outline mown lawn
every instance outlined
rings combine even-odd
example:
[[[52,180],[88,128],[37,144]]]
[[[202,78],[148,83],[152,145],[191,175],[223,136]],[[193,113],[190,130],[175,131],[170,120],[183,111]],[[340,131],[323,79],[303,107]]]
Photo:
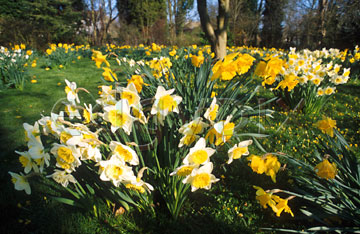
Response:
[[[98,86],[103,84],[100,78],[102,70],[96,68],[92,60],[84,58],[65,68],[46,71],[41,65],[41,59],[38,67],[30,69],[29,75],[38,83],[27,83],[24,91],[13,90],[9,89],[0,92],[1,103],[0,108],[1,117],[0,126],[1,135],[0,142],[1,167],[0,178],[2,186],[0,201],[2,225],[0,229],[0,233],[159,233],[250,233],[259,232],[259,227],[283,227],[300,229],[307,224],[312,224],[309,220],[304,219],[296,209],[299,204],[293,203],[295,218],[285,215],[279,218],[274,215],[271,209],[262,209],[255,199],[255,192],[251,186],[255,184],[263,184],[266,176],[254,174],[247,165],[246,160],[233,166],[220,176],[224,179],[213,187],[211,193],[195,193],[191,195],[183,216],[176,222],[167,219],[166,215],[158,217],[147,217],[134,211],[115,217],[110,209],[103,205],[99,217],[95,217],[92,211],[83,211],[54,202],[36,192],[45,188],[33,189],[33,195],[27,196],[22,192],[15,191],[11,182],[8,171],[20,171],[20,165],[15,150],[21,151],[26,149],[22,124],[26,122],[32,124],[43,115],[48,115],[56,102],[65,96],[64,87],[66,86],[64,80],[75,81],[79,87],[84,87],[97,97]],[[322,112],[312,117],[306,117],[299,113],[293,113],[285,110],[275,103],[269,104],[268,108],[276,110],[273,119],[259,119],[266,129],[254,129],[262,133],[266,133],[270,137],[259,140],[268,152],[284,152],[299,158],[311,159],[311,155],[315,147],[316,139],[309,139],[309,132],[314,128],[313,124],[324,115],[328,116],[337,121],[337,126],[351,145],[353,150],[359,155],[360,133],[360,79],[355,79],[344,85],[338,87],[337,92]],[[288,183],[286,173],[278,173],[278,184],[281,188]],[[257,98],[273,96],[268,90],[262,90]],[[90,96],[84,92],[79,96],[84,100],[91,100]],[[258,153],[254,145],[253,150]]]

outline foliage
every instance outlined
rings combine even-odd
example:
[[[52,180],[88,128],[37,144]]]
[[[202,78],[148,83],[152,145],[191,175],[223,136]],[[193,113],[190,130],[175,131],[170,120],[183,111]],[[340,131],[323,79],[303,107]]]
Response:
[[[19,45],[15,45],[15,47],[10,50],[6,49],[8,48],[1,47],[0,52],[0,89],[12,87],[23,91],[23,89],[26,81],[29,77],[27,73],[27,66],[31,66],[29,64],[31,60],[32,50],[25,51],[25,45],[21,44],[21,49]],[[36,66],[36,61],[31,64]]]
[[[1,20],[0,25],[1,32],[0,41],[1,44],[16,43],[25,43],[34,48],[41,48],[48,43],[55,42],[80,42],[75,40],[81,40],[81,21],[84,9],[84,5],[82,1],[74,0],[62,0],[64,1],[53,0],[49,1],[39,0],[34,1],[22,0],[20,1],[0,1],[2,6],[0,13]],[[13,30],[7,30],[10,24]]]

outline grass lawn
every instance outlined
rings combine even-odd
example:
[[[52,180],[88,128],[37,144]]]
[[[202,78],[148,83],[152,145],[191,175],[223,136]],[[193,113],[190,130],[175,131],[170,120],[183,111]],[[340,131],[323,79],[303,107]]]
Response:
[[[262,209],[255,199],[253,184],[262,183],[266,176],[253,173],[245,161],[235,165],[223,173],[223,180],[215,185],[211,193],[195,193],[190,196],[189,203],[185,205],[185,215],[176,222],[169,220],[165,217],[145,217],[134,211],[116,217],[104,206],[101,210],[101,216],[97,219],[91,211],[81,211],[52,201],[36,192],[36,187],[31,197],[14,190],[8,171],[20,171],[20,165],[15,150],[21,151],[26,150],[23,126],[24,122],[32,124],[43,115],[49,115],[54,103],[65,97],[64,87],[66,86],[64,79],[77,82],[78,87],[84,87],[97,97],[98,86],[103,84],[101,78],[102,70],[96,68],[94,64],[90,59],[84,58],[65,68],[47,71],[39,66],[30,70],[29,75],[35,79],[38,83],[27,83],[23,91],[11,90],[0,91],[1,102],[0,107],[1,118],[0,123],[0,156],[1,163],[0,178],[2,186],[0,197],[1,219],[3,224],[0,228],[0,233],[161,233],[250,233],[259,232],[259,227],[275,226],[280,227],[302,228],[303,222],[310,223],[299,217],[301,213],[295,210],[295,219],[288,216],[276,217],[270,209]],[[299,157],[303,157],[310,160],[316,141],[309,139],[309,132],[315,127],[311,125],[321,118],[321,114],[314,117],[306,117],[301,114],[286,112],[274,103],[267,107],[277,110],[274,115],[274,119],[260,119],[266,130],[260,130],[261,133],[268,133],[270,137],[259,141],[268,152],[276,152],[281,151]],[[325,108],[323,114],[337,120],[337,126],[341,131],[359,157],[360,131],[360,80],[356,79],[337,88],[337,92]],[[280,173],[278,177],[278,184],[287,185],[286,176]],[[92,98],[84,92],[79,96],[83,100],[88,101]],[[269,91],[264,90],[258,95],[268,97],[272,95]]]

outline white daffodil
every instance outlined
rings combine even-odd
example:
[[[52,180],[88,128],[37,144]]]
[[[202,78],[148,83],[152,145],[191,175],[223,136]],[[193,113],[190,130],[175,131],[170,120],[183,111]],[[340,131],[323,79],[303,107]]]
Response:
[[[96,114],[93,114],[93,109],[92,104],[86,105],[88,104],[84,103],[85,109],[83,111],[83,115],[84,119],[83,123],[86,124],[91,123],[89,122],[94,122],[94,118],[96,118]]]
[[[67,95],[67,100],[74,105],[75,105],[75,102],[79,103],[80,102],[77,94],[77,86],[75,82],[70,82],[66,79],[65,78],[65,82],[67,86],[65,87],[65,91]]]
[[[76,147],[72,146],[62,145],[55,143],[50,151],[56,158],[56,162],[57,160],[56,166],[64,169],[68,172],[70,173],[75,170],[75,168],[81,165],[80,157],[80,153]]]
[[[36,138],[36,140],[41,141],[40,136],[39,122],[35,122],[33,126],[27,123],[23,123],[23,126],[25,130],[25,140],[27,141],[31,140],[29,138],[29,136],[32,136]]]
[[[101,174],[100,179],[104,181],[112,181],[114,185],[118,187],[121,182],[126,181],[131,181],[135,177],[133,173],[132,168],[128,166],[127,167],[125,163],[118,155],[114,154],[116,155],[112,155],[110,159],[105,161],[101,161],[99,162]]]
[[[20,155],[19,160],[24,169],[24,171],[27,175],[31,170],[34,170],[34,172],[39,172],[39,169],[35,161],[32,159],[30,154],[28,153],[30,152],[20,152],[16,151],[14,152]]]
[[[38,141],[35,137],[31,136],[29,139],[28,144],[29,151],[28,151],[31,157],[35,160],[43,158],[47,159],[49,158],[48,154],[44,152],[44,147],[41,141]],[[48,162],[47,163],[48,165]]]
[[[101,151],[100,151],[99,147],[95,146],[88,145],[85,147],[81,147],[79,148],[81,155],[81,159],[84,160],[92,160],[96,162],[97,162],[101,161],[102,157]]]
[[[77,183],[76,179],[70,174],[65,171],[55,169],[54,171],[55,171],[54,173],[46,177],[51,177],[53,179],[58,183],[62,185],[63,187],[67,187],[70,181],[72,183]]]
[[[194,135],[199,134],[203,132],[204,128],[208,127],[209,125],[204,122],[203,122],[201,117],[197,117],[196,119],[180,127],[179,132],[185,135]]]
[[[127,99],[123,99],[119,101],[118,101],[115,106],[108,106],[104,107],[104,119],[109,122],[111,123],[111,130],[114,134],[118,128],[121,128],[129,135],[132,129],[132,125],[135,118],[130,115],[130,108]]]
[[[117,155],[125,162],[130,164],[131,165],[138,165],[139,163],[139,159],[135,151],[128,146],[124,145],[119,142],[113,141],[111,141],[109,146],[113,154]]]
[[[130,181],[126,181],[122,182],[124,183],[126,188],[137,191],[141,193],[143,193],[146,191],[150,193],[154,190],[153,186],[148,183],[147,183],[142,180],[141,179],[145,170],[147,169],[147,167],[143,167],[143,168],[139,170],[137,177],[131,177],[134,178]]]
[[[214,125],[214,130],[215,130],[217,134],[216,135],[217,139],[216,140],[215,145],[220,145],[228,141],[232,136],[234,132],[235,123],[231,122],[230,121],[233,115],[229,115],[225,121],[220,121],[215,124]]]
[[[102,91],[99,91],[100,95],[100,98],[95,101],[102,106],[115,105],[117,101],[116,100],[115,98],[116,90],[114,90],[113,91],[112,86],[101,86]]]
[[[67,95],[67,99],[72,105],[76,105],[76,101],[78,103],[80,103],[77,93],[76,88],[77,90],[77,86],[75,82],[69,82],[66,78],[65,81],[67,85],[65,88],[65,91]]]
[[[250,140],[246,140],[234,145],[233,147],[228,150],[228,153],[229,159],[227,162],[227,164],[230,164],[234,159],[238,159],[241,158],[242,155],[249,155],[248,146],[254,141]]]
[[[189,145],[193,143],[198,137],[199,139],[199,136],[195,135],[184,135],[180,140],[178,147],[180,148],[181,147],[184,145]]]
[[[121,99],[125,99],[128,100],[129,106],[139,106],[140,104],[140,96],[139,96],[136,88],[134,84],[135,83],[128,83],[127,87],[126,88],[120,87],[122,88],[119,88]]]
[[[27,179],[26,176],[22,175],[22,173],[18,174],[17,173],[9,172],[9,173],[11,176],[12,177],[11,180],[12,181],[14,185],[16,190],[21,191],[21,190],[25,190],[26,194],[30,195],[31,193],[31,189],[30,184],[29,184]]]
[[[82,135],[80,131],[76,129],[71,128],[67,128],[63,126],[61,127],[63,128],[60,134],[60,142],[63,144],[69,144],[67,143],[70,139],[79,137],[82,138]],[[72,145],[74,145],[73,143]]]
[[[77,119],[81,119],[81,116],[79,110],[75,107],[77,106],[71,105],[69,105],[69,104],[65,106],[65,111],[69,117],[70,120],[72,120],[75,116]]]
[[[204,138],[200,138],[197,142],[194,147],[190,149],[190,151],[186,157],[184,158],[183,163],[186,165],[191,165],[195,164],[196,165],[205,164],[209,162],[210,161],[210,157],[217,151],[209,147],[206,147],[206,141]]]
[[[211,187],[211,185],[219,180],[213,175],[211,173],[213,169],[213,164],[210,162],[201,167],[193,169],[190,175],[187,176],[182,182],[185,184],[190,184],[191,186],[191,191],[193,192],[197,190],[198,189],[205,189],[209,190]]]
[[[170,112],[174,112],[179,113],[178,104],[182,101],[182,97],[174,95],[170,95],[175,91],[175,89],[165,90],[165,88],[161,86],[158,86],[157,91],[155,96],[155,100],[151,110],[151,114],[154,115],[156,114],[159,121],[161,125],[165,124],[163,122],[165,118],[168,114]]]
[[[210,106],[206,111],[204,115],[204,118],[207,119],[213,124],[215,119],[216,118],[219,107],[218,103],[217,105],[216,102],[216,97],[214,97],[212,102]]]
[[[65,120],[64,119],[64,112],[61,111],[59,114],[51,113],[51,116],[44,116],[39,120],[38,121],[41,126],[43,126],[43,131],[44,135],[52,134],[53,135],[58,138],[60,135],[62,128],[63,130],[63,125],[61,121]]]
[[[140,104],[137,106],[132,106],[131,109],[132,107],[132,112],[135,117],[140,123],[145,124],[147,123],[147,120],[143,112],[141,105]]]
[[[183,165],[177,168],[171,173],[170,172],[170,176],[178,175],[179,176],[186,176],[190,175],[193,170],[193,169],[198,167],[198,165],[194,165],[196,164],[192,165]]]

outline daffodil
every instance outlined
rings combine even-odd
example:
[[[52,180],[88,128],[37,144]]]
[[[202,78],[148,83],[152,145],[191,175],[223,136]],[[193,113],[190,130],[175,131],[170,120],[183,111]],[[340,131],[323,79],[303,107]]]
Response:
[[[116,73],[114,73],[111,69],[107,67],[103,67],[104,73],[103,71],[102,75],[106,81],[115,82],[113,81],[118,81],[118,79],[116,75]]]
[[[209,108],[206,111],[204,115],[204,118],[209,120],[212,124],[215,119],[219,108],[219,106],[217,103],[216,105],[216,97],[214,97],[211,103]]]
[[[85,123],[86,124],[94,121],[94,118],[95,116],[92,111],[93,109],[92,104],[86,105],[88,104],[84,103],[85,109],[83,111],[83,115],[84,119],[83,123]]]
[[[125,162],[130,164],[131,165],[138,165],[139,163],[139,159],[135,151],[128,146],[124,145],[119,142],[113,141],[111,141],[109,145],[109,147],[113,153],[113,154],[117,155]]]
[[[96,61],[95,62],[95,66],[96,64],[97,68],[100,68],[103,62],[104,63],[105,63],[107,67],[110,67],[110,65],[108,61],[106,59],[107,55],[101,55],[103,54],[99,51],[95,51],[95,50],[93,51],[92,60]]]
[[[235,123],[231,122],[230,121],[233,115],[229,115],[225,121],[223,121],[217,122],[213,127],[217,134],[216,135],[217,138],[216,139],[215,144],[216,146],[221,145],[228,141],[232,136],[234,132]]]
[[[151,110],[151,114],[154,115],[156,114],[159,121],[161,125],[165,124],[163,122],[165,118],[168,114],[170,112],[174,112],[179,113],[179,109],[178,106],[182,100],[182,97],[174,95],[170,95],[175,91],[175,89],[165,90],[163,86],[159,86],[155,95],[155,100]]]
[[[26,176],[22,175],[21,173],[19,174],[11,172],[8,173],[12,176],[11,181],[12,181],[14,185],[16,190],[20,191],[24,190],[26,194],[30,195],[31,193],[31,189],[30,184],[29,184],[27,179]]]
[[[336,126],[336,120],[332,120],[331,118],[327,117],[326,118],[315,123],[314,126],[321,130],[322,132],[327,134],[333,137],[333,131]]]
[[[182,182],[185,184],[190,184],[191,186],[191,191],[193,192],[199,189],[205,189],[209,190],[211,187],[212,183],[216,183],[219,179],[217,178],[212,174],[211,173],[213,169],[213,164],[210,162],[199,168],[194,168],[191,173],[191,174],[186,177]]]
[[[203,122],[201,117],[197,117],[197,118],[190,122],[180,127],[179,132],[185,135],[194,135],[199,134],[203,132],[204,128],[208,127],[208,124],[204,123],[206,122]]]
[[[291,210],[289,206],[288,205],[288,199],[283,199],[277,196],[273,198],[277,203],[275,207],[272,206],[273,211],[275,212],[277,217],[281,217],[280,216],[283,211],[288,213],[291,214],[292,217],[294,217],[294,215]]]
[[[67,187],[70,181],[72,183],[77,183],[77,181],[74,177],[74,176],[67,172],[62,170],[55,169],[53,174],[52,174],[46,177],[49,177],[56,181],[56,182],[60,184],[64,187]]]
[[[130,181],[133,179],[134,175],[131,167],[127,166],[123,160],[117,154],[113,154],[110,158],[110,159],[105,161],[101,161],[97,164],[100,166],[100,179],[104,181],[110,181],[117,187],[119,186],[121,182],[126,181]]]
[[[178,175],[179,176],[186,176],[190,175],[194,168],[198,168],[198,165],[192,164],[194,165],[183,165],[179,167],[177,167],[171,174],[170,172],[170,176]]]
[[[199,136],[198,135],[190,134],[189,135],[185,135],[181,138],[178,146],[179,148],[185,145],[189,145],[193,143],[198,137],[199,139]]]
[[[265,167],[266,169],[265,174],[271,177],[272,180],[275,184],[276,182],[276,174],[279,170],[281,166],[281,164],[278,160],[276,156],[269,154],[267,154],[265,160]]]
[[[101,87],[101,91],[99,91],[100,97],[100,99],[97,99],[96,102],[102,106],[115,105],[117,101],[115,97],[116,92],[117,91],[112,89],[112,86],[106,86],[102,85],[104,86],[99,86]]]
[[[143,78],[139,75],[132,75],[131,79],[128,80],[128,84],[131,83],[133,83],[134,84],[136,88],[138,93],[140,93],[142,91],[142,87],[143,85],[148,86],[150,85],[145,83],[144,84]]]
[[[328,159],[324,159],[321,163],[317,164],[314,169],[317,175],[318,176],[322,178],[329,179],[334,179],[337,173],[337,168],[335,163],[334,162],[332,163],[329,162]]]
[[[74,146],[69,146],[55,143],[53,147],[52,147],[50,151],[56,158],[56,166],[66,170],[66,171],[70,173],[76,169],[77,167],[81,165],[80,157],[80,153],[78,149]]]
[[[27,123],[23,123],[23,126],[25,130],[25,140],[28,141],[30,140],[30,136],[33,136],[36,140],[41,141],[40,136],[39,122],[35,122],[34,125],[31,125]]]
[[[263,205],[263,208],[267,208],[268,205],[273,208],[274,207],[276,206],[276,202],[274,200],[275,196],[276,198],[277,196],[272,194],[272,193],[265,192],[262,188],[257,186],[253,186],[253,188],[257,190],[256,193],[256,201],[257,199],[262,207]]]
[[[127,87],[125,88],[121,88],[119,89],[120,93],[121,99],[125,99],[127,100],[129,105],[132,106],[140,106],[140,98],[138,94],[137,90],[134,84],[135,83],[128,83]]]
[[[233,61],[233,59],[240,53],[233,53],[225,56],[223,60],[219,60],[213,67],[212,70],[213,74],[211,77],[211,81],[215,80],[219,78],[222,80],[231,80],[237,74],[237,70],[238,68],[236,62]]]
[[[76,101],[78,103],[80,103],[79,96],[78,98],[77,91],[77,86],[75,82],[69,82],[66,78],[65,81],[67,85],[65,88],[65,91],[67,95],[67,99],[72,105],[76,105]]]
[[[81,119],[81,115],[79,111],[75,105],[74,105],[69,104],[65,105],[65,111],[67,114],[70,120],[72,120],[74,117],[78,119]]]
[[[39,172],[39,169],[35,161],[34,161],[29,153],[30,152],[21,152],[15,151],[16,153],[20,155],[19,160],[21,164],[24,169],[24,171],[27,175],[31,170],[34,170],[34,172]]]
[[[254,172],[258,173],[259,174],[263,174],[266,170],[265,162],[261,157],[254,155],[252,155],[248,157],[248,161],[251,161],[250,166]]]
[[[242,155],[247,155],[249,154],[248,147],[251,143],[252,145],[252,140],[246,140],[234,145],[233,147],[228,150],[229,161],[228,159],[227,163],[230,164],[234,159],[238,159],[241,158]]]
[[[130,108],[127,99],[121,99],[121,100],[117,102],[115,106],[113,105],[104,107],[104,119],[109,122],[111,123],[111,130],[114,134],[115,133],[117,129],[121,128],[129,135],[132,129],[132,125],[135,118],[130,115]]]
[[[184,159],[183,162],[186,165],[193,165],[191,164],[199,165],[208,163],[210,161],[210,157],[217,151],[209,147],[206,147],[206,141],[204,138],[200,138],[197,142],[194,147],[190,149],[190,151]]]
[[[143,176],[144,171],[148,168],[146,167],[144,167],[140,169],[137,176],[135,177],[130,177],[134,179],[122,182],[124,183],[126,188],[137,191],[141,193],[145,193],[145,191],[149,192],[150,193],[154,189],[152,185],[143,181],[141,179]]]

